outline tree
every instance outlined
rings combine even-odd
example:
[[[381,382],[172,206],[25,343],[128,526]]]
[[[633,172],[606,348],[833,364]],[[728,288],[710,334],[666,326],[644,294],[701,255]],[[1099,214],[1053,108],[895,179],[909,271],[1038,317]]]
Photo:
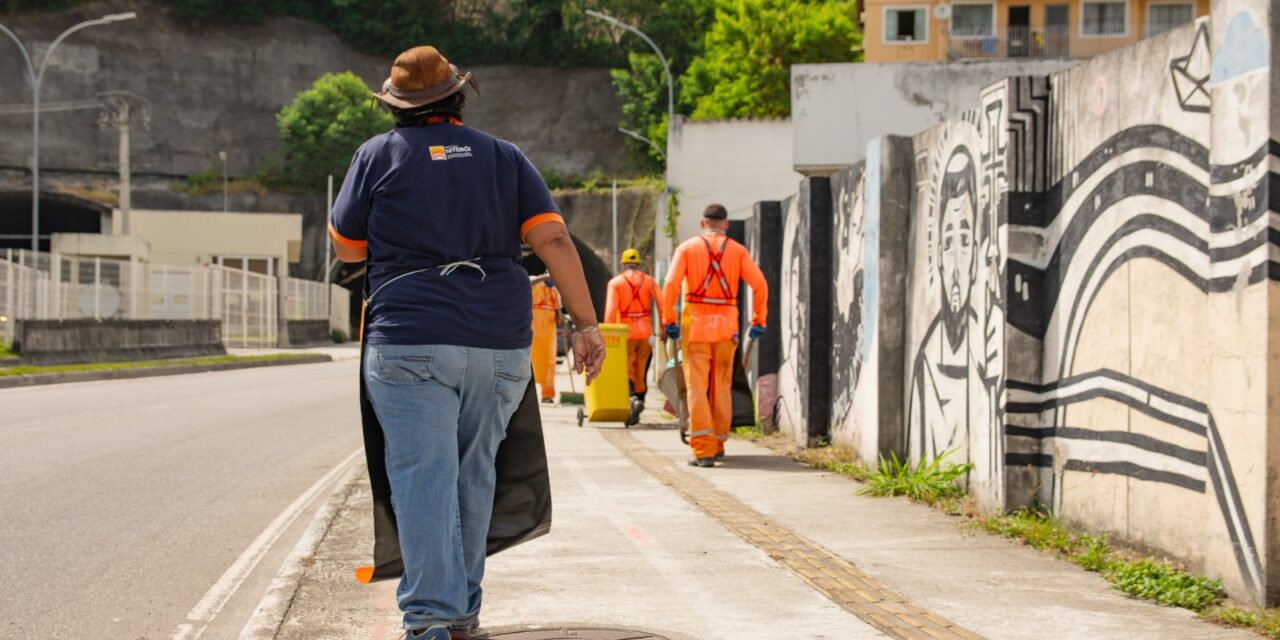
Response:
[[[661,63],[657,56],[651,53],[630,53],[629,57],[630,69],[612,69],[611,74],[614,86],[623,104],[620,125],[652,140],[658,148],[665,149],[667,136],[667,83]],[[627,136],[626,142],[637,158],[641,158],[645,169],[659,173],[663,167],[662,157],[651,145]]]
[[[692,109],[692,119],[718,119],[738,117],[783,117],[790,115],[790,65],[801,63],[860,61],[862,39],[854,18],[856,7],[852,0],[825,1],[785,0],[722,0],[716,12],[715,21],[705,36],[702,54],[693,61],[682,78],[683,98]]]
[[[317,80],[312,87],[298,94],[292,103],[284,107],[276,116],[282,147],[281,179],[291,185],[304,188],[319,188],[330,174],[340,178],[344,175],[354,152],[367,139],[392,127],[394,123],[389,113],[370,105],[370,90],[361,79],[351,72],[326,74]]]

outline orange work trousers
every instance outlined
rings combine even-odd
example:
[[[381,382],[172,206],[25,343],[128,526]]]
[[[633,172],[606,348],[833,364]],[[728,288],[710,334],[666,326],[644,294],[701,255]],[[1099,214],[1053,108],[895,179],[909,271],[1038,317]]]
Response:
[[[694,456],[698,458],[710,458],[723,451],[729,435],[732,418],[732,397],[731,390],[734,355],[736,351],[736,344],[731,340],[715,342],[685,342],[683,354],[689,416],[690,444]]]
[[[533,341],[531,347],[531,360],[535,380],[540,389],[540,398],[545,399],[549,398],[554,399],[556,394],[555,384],[557,334],[557,327],[554,314],[550,313],[542,313],[535,309],[533,327]]]
[[[646,378],[650,358],[652,353],[652,347],[649,342],[648,338],[637,340],[629,338],[627,347],[628,361],[628,375],[634,394],[644,394],[647,390]]]

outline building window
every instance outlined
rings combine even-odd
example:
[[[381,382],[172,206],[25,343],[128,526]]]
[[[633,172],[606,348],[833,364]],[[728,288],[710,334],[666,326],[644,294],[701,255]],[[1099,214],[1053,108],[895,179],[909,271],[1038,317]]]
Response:
[[[953,4],[952,13],[951,38],[968,38],[991,37],[995,36],[995,8],[993,4]]]
[[[1082,15],[1083,19],[1082,34],[1086,36],[1123,36],[1128,34],[1127,21],[1127,2],[1085,2],[1082,6]]]
[[[928,41],[927,11],[923,8],[885,8],[885,28],[884,39],[886,43],[923,43]]]
[[[1190,3],[1178,3],[1176,4],[1150,4],[1147,9],[1147,37],[1153,37],[1194,20],[1194,5]]]

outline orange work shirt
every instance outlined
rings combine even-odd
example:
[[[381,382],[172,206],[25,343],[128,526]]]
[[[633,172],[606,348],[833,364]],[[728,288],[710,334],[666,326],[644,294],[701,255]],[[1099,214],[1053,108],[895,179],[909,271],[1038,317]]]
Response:
[[[637,269],[625,271],[609,281],[608,286],[604,319],[605,323],[622,323],[628,325],[630,330],[629,340],[645,340],[652,334],[652,319],[651,312],[652,304],[659,298],[656,280]]]
[[[721,233],[705,231],[700,236],[686,241],[677,247],[664,287],[662,305],[662,321],[664,326],[675,322],[675,306],[684,284],[686,292],[684,337],[691,342],[717,342],[730,340],[739,332],[737,299],[739,280],[745,280],[753,292],[752,324],[766,327],[767,313],[767,284],[761,271],[744,247]],[[727,292],[718,274],[713,272],[711,264],[712,252],[720,253],[720,265]],[[713,304],[697,300],[723,300],[723,304]]]
[[[535,332],[550,330],[554,331],[560,312],[561,303],[559,294],[557,290],[540,281],[534,284],[532,288],[533,320],[533,327]]]

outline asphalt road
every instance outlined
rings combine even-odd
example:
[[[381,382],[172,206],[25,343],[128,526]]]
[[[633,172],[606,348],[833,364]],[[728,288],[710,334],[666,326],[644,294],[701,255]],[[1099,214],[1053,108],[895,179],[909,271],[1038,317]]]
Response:
[[[186,637],[235,638],[270,583],[325,491],[268,546],[263,533],[300,497],[361,446],[354,361],[180,376],[51,386],[0,391],[0,638],[169,638],[182,636],[189,612],[201,602],[210,621],[185,628]],[[256,545],[263,550],[253,570],[230,582],[223,576]],[[216,615],[209,615],[211,603],[218,604]]]

